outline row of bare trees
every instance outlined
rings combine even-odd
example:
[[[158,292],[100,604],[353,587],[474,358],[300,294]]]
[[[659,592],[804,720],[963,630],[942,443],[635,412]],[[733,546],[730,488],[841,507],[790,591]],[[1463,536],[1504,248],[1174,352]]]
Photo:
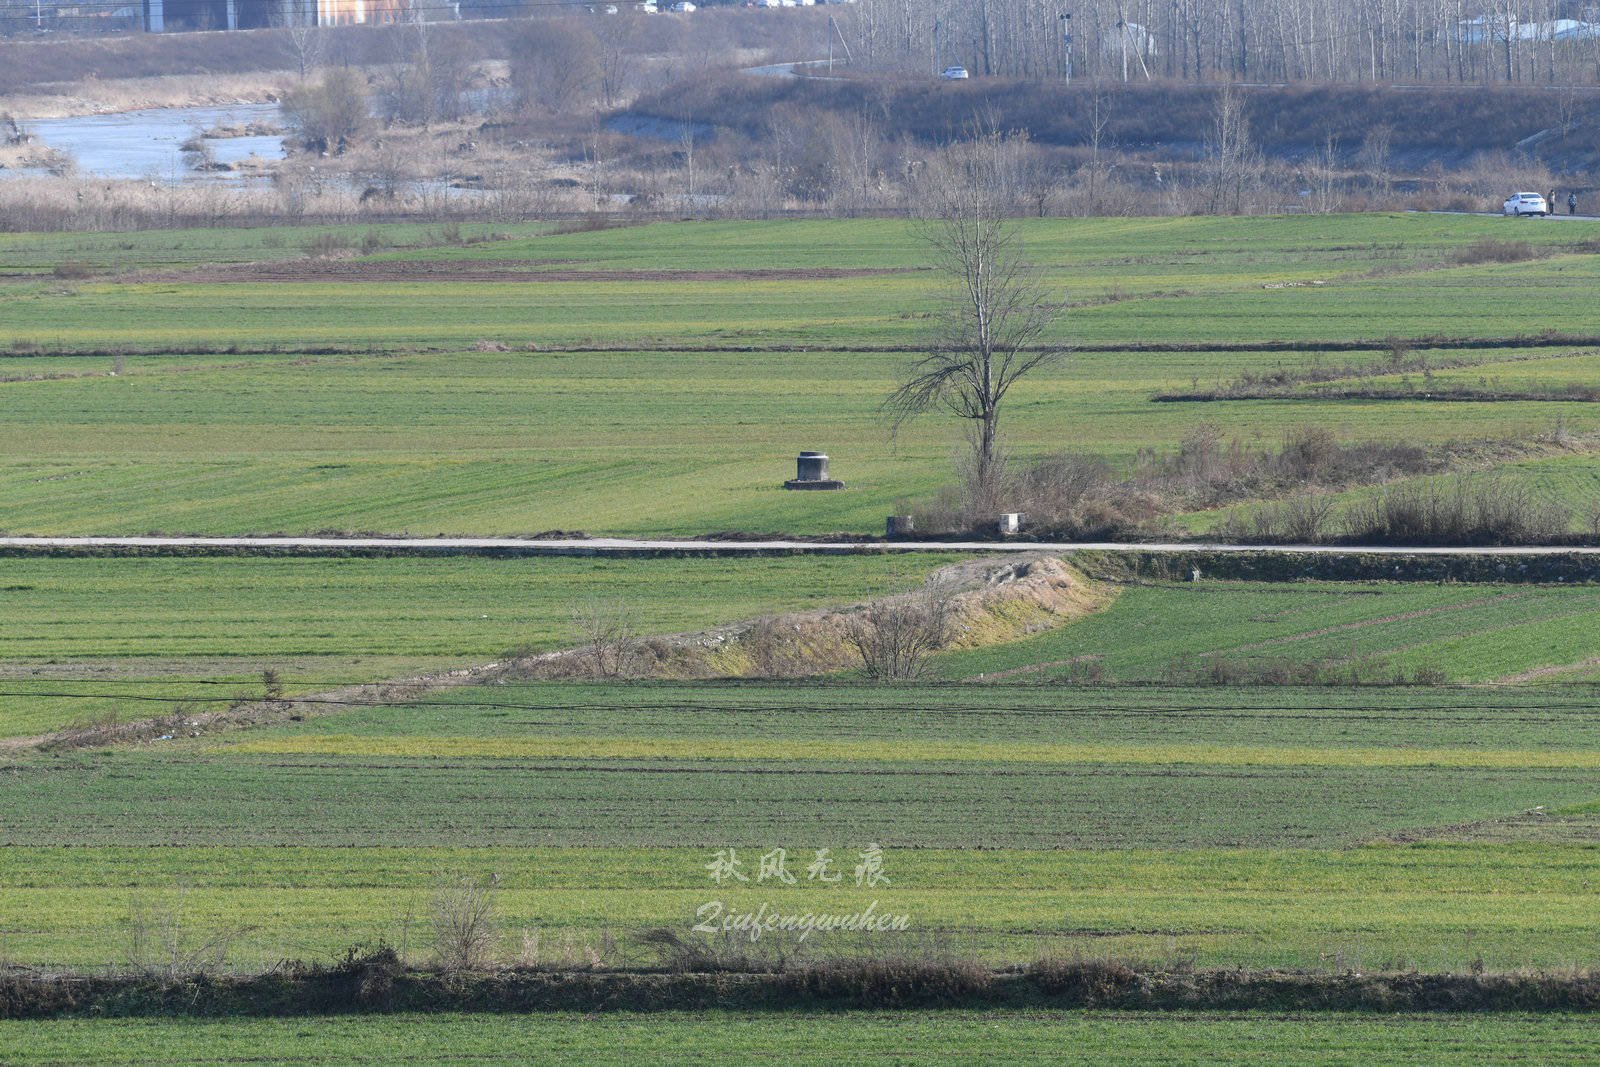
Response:
[[[1096,78],[1270,81],[1372,81],[1592,83],[1600,66],[1600,41],[1579,24],[1590,9],[1556,0],[1073,0],[859,0],[848,23],[858,61],[876,70],[931,74],[947,64],[964,64],[976,73],[1021,77],[1083,76]]]

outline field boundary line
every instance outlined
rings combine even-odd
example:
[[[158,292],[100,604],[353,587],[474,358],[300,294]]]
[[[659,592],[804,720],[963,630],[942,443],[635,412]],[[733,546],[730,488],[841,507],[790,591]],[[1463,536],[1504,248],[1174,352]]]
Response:
[[[1462,546],[1422,546],[1222,543],[1214,542],[1051,542],[1029,541],[892,541],[870,538],[858,540],[733,540],[594,538],[348,536],[183,536],[127,535],[50,536],[0,535],[0,549],[15,554],[221,554],[321,554],[430,555],[498,553],[538,556],[718,555],[904,553],[1131,553],[1149,555],[1253,554],[1279,556],[1524,558],[1567,555],[1600,556],[1600,545]]]

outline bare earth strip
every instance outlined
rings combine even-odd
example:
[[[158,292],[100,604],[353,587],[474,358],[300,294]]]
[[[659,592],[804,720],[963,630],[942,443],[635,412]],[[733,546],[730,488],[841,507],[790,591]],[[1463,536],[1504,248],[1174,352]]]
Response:
[[[1589,657],[1576,663],[1545,666],[1505,676],[1495,680],[1500,684],[1520,684],[1544,679],[1554,675],[1600,666],[1600,655]]]
[[[827,267],[705,270],[647,269],[548,269],[551,260],[496,260],[491,267],[482,261],[388,261],[376,262],[330,259],[311,259],[249,263],[182,271],[144,272],[118,279],[129,282],[260,283],[317,283],[340,282],[375,283],[438,282],[541,283],[554,282],[636,282],[643,283],[733,281],[806,281],[904,273],[926,269],[915,267],[866,268],[831,268]]]
[[[517,659],[387,681],[343,686],[327,691],[243,704],[215,712],[191,713],[0,740],[0,752],[43,747],[79,748],[146,740],[168,733],[194,732],[262,724],[377,702],[414,700],[444,689],[483,684],[505,677],[532,676],[557,677],[583,676],[588,668],[586,649],[567,649],[529,655]],[[1047,556],[967,560],[942,567],[929,579],[929,586],[947,591],[954,648],[971,648],[1001,642],[1068,622],[1103,607],[1111,593],[1058,560]],[[789,675],[828,673],[860,664],[850,654],[847,636],[852,621],[874,601],[836,609],[820,609],[751,620],[715,629],[650,637],[649,644],[665,647],[667,655],[660,665],[672,677],[746,677],[760,674],[749,645],[762,634],[781,633],[806,667]],[[900,600],[912,594],[898,594],[883,600]]]

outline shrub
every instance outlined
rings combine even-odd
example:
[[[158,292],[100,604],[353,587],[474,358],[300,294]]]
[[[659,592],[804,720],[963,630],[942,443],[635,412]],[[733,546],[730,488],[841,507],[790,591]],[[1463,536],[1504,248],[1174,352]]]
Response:
[[[449,971],[488,969],[497,961],[501,938],[501,917],[496,897],[498,881],[492,874],[486,882],[462,873],[445,873],[436,880],[430,906],[434,936],[434,949],[440,965]]]
[[[1528,241],[1502,240],[1486,238],[1457,250],[1454,256],[1455,261],[1465,265],[1485,263],[1506,263],[1521,262],[1534,259],[1538,254]]]
[[[630,672],[638,657],[639,645],[633,624],[631,609],[621,600],[605,600],[591,597],[584,605],[572,611],[572,620],[584,639],[582,656],[592,677],[601,678],[622,677]]]
[[[868,676],[877,681],[904,681],[923,677],[932,666],[932,657],[946,647],[950,640],[951,612],[949,599],[941,590],[932,589],[905,596],[883,600],[873,604],[850,622],[846,639],[859,656]]]
[[[305,254],[313,258],[331,258],[351,250],[354,246],[350,238],[344,234],[335,232],[325,232],[317,235],[304,245]]]
[[[1384,544],[1419,544],[1496,545],[1554,543],[1565,538],[1572,521],[1571,510],[1558,502],[1536,496],[1524,483],[1500,476],[1472,479],[1460,476],[1449,480],[1423,481],[1397,486],[1352,507],[1346,517],[1348,538],[1361,543]]]
[[[366,83],[359,72],[349,68],[331,68],[319,83],[306,83],[283,93],[281,108],[291,139],[306,151],[337,155],[358,138],[369,122]]]

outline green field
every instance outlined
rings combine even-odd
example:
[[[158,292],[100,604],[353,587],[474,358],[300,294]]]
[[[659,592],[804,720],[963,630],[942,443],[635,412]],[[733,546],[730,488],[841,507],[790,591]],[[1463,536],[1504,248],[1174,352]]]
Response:
[[[943,654],[927,685],[871,686],[853,673],[803,682],[505,682],[405,698],[374,686],[300,708],[303,720],[80,751],[0,750],[0,964],[91,970],[147,964],[152,936],[174,957],[225,934],[228,967],[254,970],[385,941],[421,965],[434,959],[430,903],[446,871],[496,877],[499,958],[543,965],[660,966],[642,929],[688,930],[702,905],[905,912],[908,933],[761,947],[802,957],[885,953],[1015,964],[1043,956],[1324,972],[1592,968],[1600,874],[1599,592],[1559,586],[1221,582],[1124,583],[1089,617],[1005,644]],[[338,239],[372,254],[312,262],[300,257],[329,228],[0,236],[0,530],[29,534],[382,532],[419,534],[866,532],[949,484],[961,438],[951,418],[926,417],[891,439],[880,407],[943,301],[913,228],[891,220],[669,224],[561,235],[528,224],[474,244],[423,227],[339,227]],[[1152,404],[1149,397],[1317,363],[1379,368],[1388,336],[1457,338],[1427,349],[1433,382],[1553,388],[1593,376],[1595,351],[1539,333],[1591,334],[1600,258],[1580,244],[1592,229],[1455,216],[1365,215],[1336,218],[1028,220],[1029,250],[1072,303],[1058,337],[1081,348],[1010,395],[1003,425],[1016,457],[1093,450],[1121,465],[1174,446],[1204,421],[1248,448],[1272,447],[1299,426],[1435,446],[1569,434],[1571,448],[1480,448],[1496,468],[1568,503],[1585,528],[1600,496],[1590,403],[1336,399],[1309,385],[1282,399]],[[781,611],[848,604],[913,585],[953,555],[741,559],[0,558],[0,738],[19,738],[90,717],[196,711],[260,696],[271,668],[296,696],[577,643],[573,610],[595,597],[624,605],[641,635],[701,629]],[[1594,1026],[1578,1018],[944,1013],[334,1019],[247,1021],[0,1023],[0,1062],[334,1061],[451,1058],[715,1059],[740,1054],[1059,1061],[1582,1059]],[[1180,686],[1215,664],[1314,663],[1448,679],[1449,686]],[[749,867],[778,847],[794,870],[832,849],[841,884],[715,883],[706,863],[731,848]],[[797,450],[824,447],[847,492],[784,493]],[[1525,263],[1461,265],[1463,247],[1512,235],[1539,247]],[[849,872],[868,845],[882,846],[888,883],[856,887]],[[1194,341],[1226,351],[1136,352],[1134,343]]]
[[[833,559],[802,557],[678,560],[415,558],[6,558],[0,566],[0,737],[34,734],[116,709],[124,719],[163,714],[180,701],[207,710],[238,695],[260,697],[262,670],[275,669],[290,692],[409,676],[415,672],[487,664],[514,647],[540,651],[579,644],[582,634],[572,614],[591,602],[624,607],[640,635],[701,629],[770,613],[852,603],[914,584],[954,556],[859,555]]]
[[[441,870],[498,876],[509,958],[530,933],[547,946],[618,944],[612,966],[655,959],[633,936],[643,928],[689,926],[702,904],[863,907],[870,898],[915,920],[901,940],[818,939],[815,952],[942,950],[999,962],[1062,953],[1232,966],[1460,969],[1480,958],[1490,968],[1582,966],[1594,958],[1591,915],[1600,888],[1593,699],[1587,686],[1504,690],[1416,689],[931,688],[878,690],[843,685],[543,684],[493,686],[195,741],[17,759],[0,781],[0,927],[12,959],[58,966],[114,964],[129,954],[132,908],[181,906],[188,937],[243,926],[232,949],[238,966],[262,966],[288,955],[322,959],[355,942],[403,944],[428,958],[427,900]],[[748,864],[777,846],[801,869],[820,847],[834,850],[845,884],[714,884],[704,866],[718,849],[735,848]],[[856,888],[848,871],[868,842],[884,848],[890,884]]]
[[[1108,608],[1080,622],[1001,646],[945,655],[940,673],[953,680],[1000,675],[1033,679],[1069,678],[1088,661],[1100,666],[1108,680],[1157,681],[1175,670],[1192,672],[1219,658],[1247,666],[1275,661],[1316,662],[1369,668],[1377,675],[1434,667],[1450,680],[1464,682],[1514,681],[1535,670],[1545,681],[1582,674],[1600,650],[1595,638],[1600,609],[1600,591],[1552,586],[1205,582],[1144,585],[1125,589]]]
[[[1238,1062],[1348,1063],[1353,1056],[1368,1064],[1539,1062],[1580,1064],[1590,1059],[1596,1026],[1588,1017],[1574,1015],[1398,1018],[1388,1015],[1181,1014],[1170,1016],[1085,1012],[1028,1013],[952,1011],[920,1014],[888,1013],[733,1015],[688,1014],[410,1015],[280,1020],[80,1020],[46,1023],[0,1022],[0,1052],[18,1066],[83,1062],[172,1064],[249,1061],[259,1063],[459,1063],[579,1059],[587,1063],[688,1063],[742,1060],[754,1055],[903,1062],[964,1062],[1000,1058],[1012,1063],[1172,1063],[1222,1059]]]
[[[875,532],[901,499],[925,497],[947,482],[960,432],[947,417],[909,425],[893,444],[879,411],[907,357],[853,346],[916,346],[928,337],[941,292],[915,234],[901,222],[680,223],[388,252],[338,268],[385,270],[411,260],[510,270],[529,281],[274,279],[221,284],[197,274],[163,282],[12,280],[0,342],[44,346],[0,357],[0,378],[87,375],[54,381],[0,381],[0,526],[13,533],[306,532],[327,528],[419,533],[517,533],[559,528],[618,534],[700,534],[717,529]],[[1544,434],[1560,419],[1577,435],[1600,429],[1587,404],[1304,400],[1151,405],[1149,396],[1309,361],[1368,363],[1383,353],[1315,352],[1315,341],[1439,334],[1489,338],[1590,329],[1589,305],[1600,258],[1575,252],[1508,266],[1450,266],[1455,249],[1507,231],[1498,219],[1414,215],[1260,219],[1052,220],[1027,222],[1030,247],[1076,305],[1062,319],[1065,341],[1310,341],[1313,351],[1127,353],[1085,350],[1014,391],[1004,418],[1010,448],[1019,458],[1087,448],[1124,460],[1143,447],[1172,447],[1203,420],[1250,446],[1275,443],[1293,426],[1325,425],[1351,440],[1398,436],[1424,443]],[[251,257],[269,239],[288,257],[309,237],[300,231],[224,231],[127,237],[129,260],[197,264]],[[1465,348],[1436,355],[1483,365],[1478,373],[1565,382],[1584,369],[1585,349]],[[850,492],[800,495],[781,491],[798,449],[824,447]],[[42,263],[71,246],[70,238],[15,236],[8,247],[17,263]],[[1519,239],[1569,245],[1588,228],[1517,227]],[[70,354],[110,344],[130,348],[121,374],[111,378],[112,357]],[[883,272],[827,279],[771,275],[820,267]],[[342,357],[266,351],[310,343],[358,350]],[[593,271],[714,271],[703,275],[582,278]],[[596,344],[624,346],[621,352],[525,351]],[[262,354],[182,354],[211,346],[239,346]],[[80,236],[84,256],[115,241]],[[1326,280],[1320,287],[1262,288],[1293,280]],[[510,346],[507,352],[470,350],[480,340]],[[408,244],[428,237],[408,230],[389,239]]]

